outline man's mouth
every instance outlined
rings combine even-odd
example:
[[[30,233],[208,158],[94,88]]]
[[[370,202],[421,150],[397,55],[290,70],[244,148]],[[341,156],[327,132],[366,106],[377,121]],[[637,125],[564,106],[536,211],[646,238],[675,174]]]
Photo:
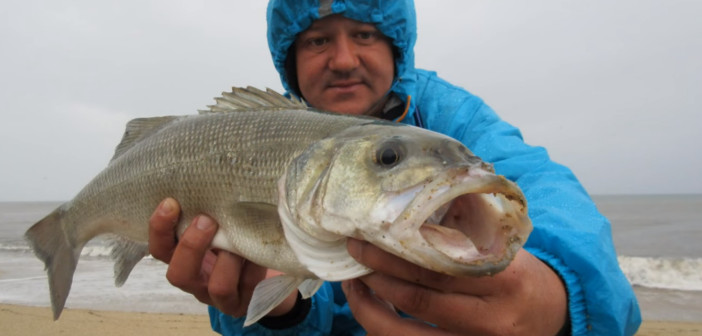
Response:
[[[364,84],[363,83],[362,81],[336,81],[338,82],[333,82],[327,87],[330,89],[339,92],[349,92],[353,91],[357,89]]]

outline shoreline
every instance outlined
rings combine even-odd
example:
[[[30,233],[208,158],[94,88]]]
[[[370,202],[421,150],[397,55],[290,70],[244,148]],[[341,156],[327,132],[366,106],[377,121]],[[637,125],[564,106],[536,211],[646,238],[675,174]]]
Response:
[[[208,315],[154,313],[111,311],[80,309],[64,309],[60,319],[53,322],[50,308],[0,303],[0,323],[3,327],[3,335],[9,336],[32,335],[56,335],[60,334],[81,336],[94,335],[110,336],[140,334],[156,336],[208,336],[219,335],[211,330]],[[687,336],[702,335],[702,322],[644,321],[637,334],[641,336],[662,336],[666,335]]]

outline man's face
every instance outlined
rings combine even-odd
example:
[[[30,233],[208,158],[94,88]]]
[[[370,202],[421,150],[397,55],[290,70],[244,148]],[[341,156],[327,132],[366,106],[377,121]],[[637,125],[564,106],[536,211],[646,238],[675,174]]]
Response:
[[[392,84],[394,75],[394,60],[390,42],[374,25],[352,20],[339,15],[334,15],[316,21],[305,31],[299,34],[295,42],[296,64],[299,88],[304,99],[311,105],[320,109],[345,114],[375,114],[381,107]]]

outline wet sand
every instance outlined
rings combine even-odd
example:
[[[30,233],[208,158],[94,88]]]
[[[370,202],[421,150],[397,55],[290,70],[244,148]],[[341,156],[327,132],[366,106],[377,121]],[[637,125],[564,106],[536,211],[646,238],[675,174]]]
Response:
[[[2,335],[10,336],[41,335],[73,335],[77,336],[98,335],[107,336],[116,335],[187,336],[207,336],[218,335],[210,329],[208,316],[204,315],[124,312],[72,309],[65,309],[60,319],[54,322],[51,317],[50,308],[0,304],[0,325],[2,329]],[[679,322],[645,321],[637,334],[643,336],[662,336],[666,335],[683,336],[697,336],[702,335],[702,322]]]

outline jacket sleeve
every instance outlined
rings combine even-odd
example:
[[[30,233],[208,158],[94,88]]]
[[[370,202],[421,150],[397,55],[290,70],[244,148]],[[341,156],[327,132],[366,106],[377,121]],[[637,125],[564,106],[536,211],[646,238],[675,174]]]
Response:
[[[525,249],[547,264],[559,274],[567,287],[572,335],[633,335],[641,322],[640,311],[632,288],[619,267],[608,220],[599,213],[593,201],[569,169],[552,161],[544,148],[526,145],[519,130],[503,121],[479,98],[434,77],[434,82],[427,85],[423,96],[430,96],[432,101],[424,101],[420,113],[426,127],[458,139],[485,161],[493,163],[497,172],[518,184],[526,196],[534,229],[525,245]]]
[[[360,325],[356,322],[351,313],[339,283],[332,283],[326,282],[312,298],[311,308],[304,320],[297,325],[289,328],[276,330],[267,328],[257,323],[245,328],[243,326],[245,317],[237,318],[225,314],[214,307],[209,307],[210,322],[213,330],[225,336],[244,335],[268,335],[272,336],[291,335],[364,335],[365,333]]]

